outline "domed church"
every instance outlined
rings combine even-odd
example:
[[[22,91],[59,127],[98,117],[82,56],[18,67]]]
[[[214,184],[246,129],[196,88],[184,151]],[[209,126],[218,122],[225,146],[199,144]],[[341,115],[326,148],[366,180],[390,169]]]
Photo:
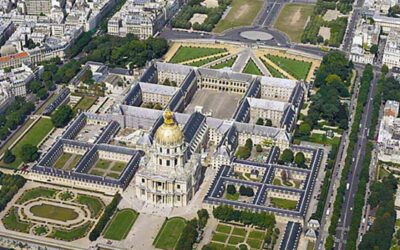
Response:
[[[190,146],[185,141],[184,133],[174,119],[174,114],[169,110],[164,111],[164,119],[163,123],[155,132],[150,148],[140,164],[139,169],[135,176],[136,194],[139,199],[154,204],[162,204],[168,207],[179,207],[187,205],[199,188],[201,176],[201,171],[200,154],[189,154]]]

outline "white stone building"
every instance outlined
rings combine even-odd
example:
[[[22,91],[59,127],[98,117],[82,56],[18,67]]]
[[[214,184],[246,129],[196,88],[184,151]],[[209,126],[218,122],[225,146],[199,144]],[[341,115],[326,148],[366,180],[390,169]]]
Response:
[[[379,130],[378,143],[378,160],[385,162],[391,162],[395,163],[400,164],[400,118],[398,118],[399,108],[400,104],[395,101],[388,100],[385,105],[383,118],[382,118]]]
[[[398,29],[394,29],[392,30],[391,30],[387,38],[387,40],[383,55],[383,59],[382,60],[383,64],[385,64],[390,68],[395,67],[399,67],[400,65],[400,30]]]

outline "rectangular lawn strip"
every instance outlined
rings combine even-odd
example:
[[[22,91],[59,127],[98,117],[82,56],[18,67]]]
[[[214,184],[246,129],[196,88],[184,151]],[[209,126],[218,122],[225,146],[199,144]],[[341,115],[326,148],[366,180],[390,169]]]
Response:
[[[215,233],[212,238],[212,241],[216,241],[218,242],[225,243],[228,238],[228,235],[227,234],[219,233]]]
[[[76,199],[77,202],[84,205],[88,206],[88,207],[92,214],[91,218],[95,218],[99,216],[101,211],[103,210],[105,206],[104,204],[99,198],[91,196],[80,194],[79,194]]]
[[[306,79],[307,76],[311,66],[311,63],[293,59],[286,58],[278,56],[268,54],[266,57],[276,64],[278,66],[298,80],[302,79]]]
[[[53,167],[58,169],[62,169],[67,161],[73,156],[72,154],[68,153],[63,153],[57,160],[54,165]]]
[[[76,112],[79,110],[82,111],[86,111],[96,102],[97,98],[98,97],[90,96],[83,96],[73,108],[73,111]]]
[[[95,168],[102,169],[108,169],[108,168],[112,163],[112,161],[101,159],[99,159],[96,164],[95,167]]]
[[[236,59],[236,57],[232,57],[234,58],[231,58],[224,62],[220,63],[217,64],[210,67],[212,69],[221,69],[227,67],[232,67]]]
[[[268,63],[264,60],[261,60],[271,74],[272,77],[279,78],[285,78],[283,74],[281,73]]]
[[[103,176],[105,172],[101,170],[96,169],[92,169],[90,172],[91,175],[102,176]]]
[[[119,179],[120,175],[121,174],[117,173],[111,172],[112,173],[108,173],[107,176],[108,177],[115,179]]]
[[[295,209],[297,205],[297,201],[293,200],[284,199],[280,198],[271,197],[271,203],[276,207],[284,209],[293,210]]]
[[[81,155],[75,155],[77,154],[71,156],[75,157],[74,158],[71,162],[65,169],[66,170],[70,170],[76,167],[78,163],[82,157]]]
[[[50,237],[61,240],[66,241],[72,241],[81,238],[85,236],[90,227],[90,222],[87,223],[77,228],[70,230],[56,229],[58,228],[53,229],[52,234],[51,232]]]
[[[135,211],[131,209],[124,209],[117,212],[112,219],[110,223],[107,227],[104,234],[104,238],[114,240],[120,240],[125,239],[131,229],[137,218],[139,214]]]
[[[243,71],[243,73],[251,74],[256,75],[262,75],[261,71],[260,71],[256,65],[253,60],[250,59],[247,63]]]
[[[235,227],[232,232],[233,235],[244,236],[246,236],[247,232],[248,231],[244,228]]]
[[[261,231],[253,230],[255,231],[251,231],[248,236],[248,238],[259,239],[263,239],[265,236],[265,232]]]
[[[287,3],[282,9],[278,17],[275,22],[274,27],[279,30],[287,34],[292,42],[300,42],[304,29],[309,18],[312,14],[314,9],[314,5],[309,4]]]
[[[181,46],[177,51],[170,61],[172,63],[178,63],[196,59],[212,55],[221,53],[226,52],[226,50],[221,48],[217,48],[199,47],[193,47]]]
[[[3,217],[2,221],[6,229],[16,231],[27,233],[28,233],[30,228],[30,224],[23,222],[21,222],[18,218],[17,212],[15,207],[11,208],[7,216]]]
[[[53,128],[54,127],[50,119],[42,118],[40,118],[31,128],[11,150],[12,152],[16,157],[15,161],[9,164],[6,164],[2,162],[2,165],[7,165],[13,168],[17,168],[22,162],[22,158],[21,160],[22,154],[21,149],[23,145],[28,144],[32,144],[30,145],[36,146],[44,139]]]
[[[172,217],[174,218],[167,219],[164,223],[154,241],[153,244],[156,248],[167,249],[174,249],[182,233],[182,232],[186,225],[186,220],[180,217]]]
[[[227,225],[219,224],[218,225],[215,231],[217,232],[226,233],[224,234],[229,234],[231,231],[232,227]]]
[[[248,238],[246,242],[253,250],[253,248],[257,249],[260,249],[263,242],[263,240],[252,239]]]
[[[228,241],[228,244],[237,245],[239,243],[245,242],[244,241],[244,237],[235,236],[231,236]]]
[[[264,1],[260,0],[254,0],[250,1],[244,0],[233,0],[230,6],[231,8],[226,16],[218,22],[213,31],[214,32],[219,33],[231,28],[242,26],[248,26],[252,24],[254,19],[262,8]]]
[[[40,187],[25,191],[22,196],[18,199],[16,203],[18,204],[22,204],[26,202],[27,201],[35,199],[39,197],[43,197],[50,198],[54,197],[58,190],[41,187]]]
[[[187,64],[191,66],[199,67],[214,61],[219,59],[223,57],[224,56],[226,55],[224,54],[220,55],[219,55],[212,57],[204,59]]]
[[[122,172],[126,166],[128,164],[124,162],[115,162],[111,170],[114,171]]]

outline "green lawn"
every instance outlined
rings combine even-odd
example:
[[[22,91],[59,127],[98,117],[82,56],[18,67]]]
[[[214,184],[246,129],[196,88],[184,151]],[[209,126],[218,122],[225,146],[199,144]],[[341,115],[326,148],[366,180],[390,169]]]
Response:
[[[67,221],[76,219],[78,217],[78,213],[76,213],[73,209],[67,208],[61,206],[57,206],[48,204],[43,204],[39,205],[31,206],[30,211],[33,215],[44,218],[66,222]]]
[[[283,199],[279,198],[271,197],[271,204],[275,207],[284,209],[293,210],[295,209],[297,205],[297,201],[293,200]]]
[[[281,73],[268,63],[264,60],[261,60],[271,74],[272,77],[279,78],[285,78],[283,74]]]
[[[228,241],[229,244],[236,245],[239,243],[245,242],[244,241],[245,238],[243,237],[235,236],[231,236]]]
[[[135,211],[131,209],[124,209],[117,212],[112,219],[111,223],[108,225],[106,229],[104,234],[104,238],[109,239],[116,240],[120,240],[125,239],[131,229],[137,218],[139,214]]]
[[[121,172],[123,171],[127,164],[128,163],[122,162],[115,162],[114,165],[111,170]]]
[[[238,200],[240,196],[239,192],[234,193],[236,194],[230,194],[226,193],[226,199],[235,201]]]
[[[220,55],[204,59],[187,64],[191,66],[199,67],[214,61],[219,59],[223,57],[224,56],[226,55],[224,54],[222,55]]]
[[[4,217],[3,217],[2,221],[6,229],[16,231],[28,233],[30,228],[30,224],[23,222],[19,221],[17,214],[16,208],[11,208],[8,215]]]
[[[212,241],[216,241],[218,242],[225,243],[228,238],[228,235],[227,234],[219,233],[215,233],[212,238]]]
[[[35,199],[39,197],[43,197],[50,198],[54,197],[55,195],[58,191],[56,190],[42,187],[38,187],[30,190],[25,191],[22,195],[17,201],[16,203],[18,204],[22,204],[26,202],[27,201]]]
[[[60,169],[64,167],[65,164],[73,155],[69,153],[63,153],[57,160],[54,165],[54,168]]]
[[[119,173],[115,173],[111,172],[112,173],[108,173],[107,176],[108,177],[115,179],[119,179],[120,175]]]
[[[287,3],[282,9],[274,25],[275,28],[287,34],[292,42],[300,42],[301,36],[303,32],[307,22],[312,14],[314,9],[314,5],[306,4],[291,3]]]
[[[79,194],[76,199],[77,202],[84,205],[88,206],[88,207],[92,214],[91,215],[92,218],[97,218],[100,214],[104,208],[105,205],[104,204],[99,198],[91,196],[80,194]]]
[[[244,26],[248,26],[252,24],[254,19],[262,8],[264,1],[262,0],[254,0],[250,1],[244,0],[233,0],[230,6],[231,8],[225,18],[220,20],[214,28],[213,32],[220,33],[228,29]]]
[[[179,63],[195,59],[213,55],[221,53],[226,52],[226,50],[220,48],[216,48],[196,47],[191,47],[181,46],[177,51],[170,61],[172,63]]]
[[[248,236],[248,238],[259,239],[263,239],[265,236],[265,232],[261,231],[253,230],[255,231],[251,231]]]
[[[274,178],[272,183],[273,185],[282,186],[281,180],[276,178],[275,179]]]
[[[235,227],[232,232],[233,235],[244,236],[247,234],[247,230],[245,228],[241,228]]]
[[[90,96],[83,96],[73,108],[73,110],[75,113],[79,110],[82,111],[86,111],[96,102],[97,98],[98,97]]]
[[[247,63],[243,71],[243,73],[251,74],[256,75],[262,75],[261,71],[260,71],[256,65],[253,60],[250,59]]]
[[[229,234],[231,231],[232,227],[227,225],[219,224],[218,225],[215,231],[217,232],[226,233],[224,234]]]
[[[53,231],[50,236],[50,237],[58,239],[65,241],[71,241],[84,237],[90,228],[90,222],[87,223],[77,228],[71,230],[55,229]]]
[[[311,66],[311,63],[293,59],[286,58],[269,54],[269,55],[265,56],[278,66],[295,78],[299,80],[302,79],[306,79],[307,76]]]
[[[42,118],[40,118],[33,126],[18,142],[11,150],[12,152],[16,157],[15,161],[9,164],[1,163],[3,165],[7,165],[13,168],[17,168],[22,162],[21,158],[22,154],[21,150],[22,146],[26,144],[30,144],[34,146],[37,146],[48,134],[53,128],[54,127],[50,119]]]
[[[112,163],[112,161],[101,159],[99,159],[96,164],[95,167],[95,168],[102,169],[108,169],[108,168]]]
[[[314,133],[309,136],[308,141],[321,144],[332,145],[339,145],[340,141],[340,138],[338,137],[329,138],[324,134],[320,134]]]
[[[186,220],[180,217],[174,217],[165,221],[158,234],[154,241],[153,245],[157,248],[166,249],[174,249],[179,239],[186,224]]]
[[[224,62],[211,66],[211,69],[221,69],[227,67],[232,67],[236,59],[236,57],[233,57]]]
[[[314,250],[315,243],[313,241],[309,241],[307,245],[307,250]]]
[[[91,171],[90,170],[90,174],[93,175],[99,176],[103,176],[105,172],[100,170],[94,169]]]
[[[246,241],[246,242],[252,249],[256,248],[254,249],[260,249],[263,242],[263,240],[253,239],[248,238]]]

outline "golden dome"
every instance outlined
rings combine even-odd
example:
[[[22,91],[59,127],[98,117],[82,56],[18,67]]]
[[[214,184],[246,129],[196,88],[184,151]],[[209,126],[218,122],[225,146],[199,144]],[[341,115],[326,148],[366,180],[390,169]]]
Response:
[[[173,118],[173,114],[168,108],[164,113],[164,124],[161,125],[157,130],[154,137],[156,142],[159,144],[166,145],[174,145],[181,144],[183,140],[183,134],[181,130],[177,124],[175,122]]]

